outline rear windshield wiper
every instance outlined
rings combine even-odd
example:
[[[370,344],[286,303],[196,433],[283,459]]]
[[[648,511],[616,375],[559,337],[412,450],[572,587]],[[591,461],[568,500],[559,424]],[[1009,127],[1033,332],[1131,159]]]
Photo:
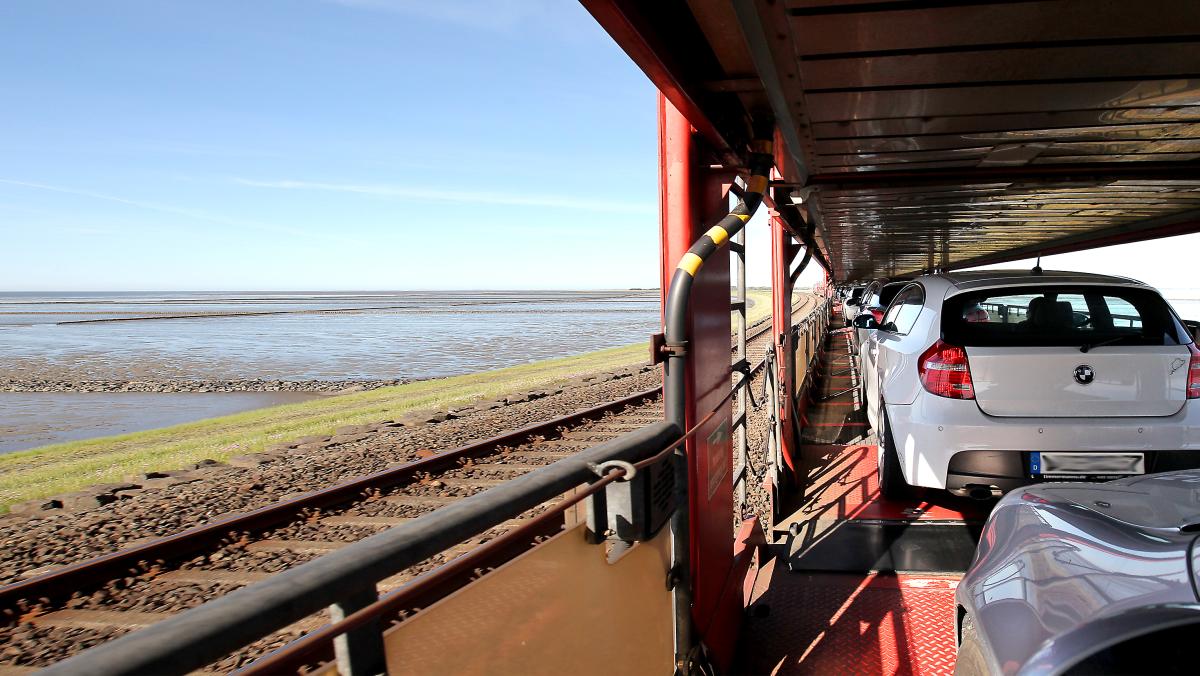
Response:
[[[1086,353],[1092,349],[1109,345],[1125,340],[1135,336],[1123,335],[1095,343],[1086,343],[1079,348],[1081,353]]]

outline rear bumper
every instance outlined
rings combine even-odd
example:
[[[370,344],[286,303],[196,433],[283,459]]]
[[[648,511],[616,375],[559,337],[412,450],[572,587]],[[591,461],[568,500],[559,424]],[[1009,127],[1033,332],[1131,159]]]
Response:
[[[1007,492],[1023,486],[1039,483],[1045,480],[1032,478],[1027,471],[1029,464],[1029,451],[961,451],[951,456],[948,466],[945,489],[959,495],[968,495],[985,487],[994,494]],[[1161,450],[1157,451],[1145,451],[1146,474],[1179,470],[1200,468],[1200,450]]]
[[[1147,453],[1147,473],[1200,467],[1200,407],[1191,401],[1176,415],[1156,418],[998,418],[985,415],[972,400],[956,400],[938,397],[922,391],[911,405],[887,405],[893,438],[906,479],[912,485],[960,490],[968,484],[992,485],[1004,491],[1035,482],[1024,469],[1028,466],[1028,453],[1034,451],[1139,451]]]

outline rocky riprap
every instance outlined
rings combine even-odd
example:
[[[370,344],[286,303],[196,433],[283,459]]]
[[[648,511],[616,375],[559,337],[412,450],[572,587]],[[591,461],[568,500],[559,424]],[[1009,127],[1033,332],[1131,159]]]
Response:
[[[445,448],[489,436],[497,430],[519,427],[549,415],[562,415],[578,409],[578,404],[594,405],[608,400],[601,393],[616,391],[611,398],[619,397],[627,387],[623,381],[636,382],[635,388],[653,383],[652,367],[643,366],[585,377],[567,387],[515,392],[496,399],[479,400],[470,405],[442,410],[428,409],[410,411],[396,418],[375,423],[343,426],[330,435],[306,436],[274,444],[261,451],[231,456],[224,462],[206,459],[182,468],[126,475],[123,482],[98,484],[76,491],[10,504],[8,519],[20,517],[38,517],[89,511],[108,506],[124,509],[141,503],[141,499],[154,499],[161,489],[212,479],[221,479],[270,464],[290,464],[305,458],[333,459],[345,451],[361,448],[362,444],[383,441],[391,448],[412,447],[397,436],[407,436],[426,427],[463,419],[478,421],[480,425],[467,436],[448,435],[442,443],[430,439],[435,448]],[[354,462],[339,468],[336,474],[343,477],[353,475],[357,467],[365,474],[381,468],[373,461],[368,468]],[[314,482],[297,476],[291,493],[312,490]],[[422,457],[428,448],[412,448],[410,456],[395,459],[405,461]],[[524,412],[519,421],[510,424],[506,409]],[[542,411],[529,403],[547,398],[555,400]],[[260,482],[250,481],[244,483],[249,491]],[[333,482],[317,480],[318,487]],[[418,440],[426,435],[416,434]]]

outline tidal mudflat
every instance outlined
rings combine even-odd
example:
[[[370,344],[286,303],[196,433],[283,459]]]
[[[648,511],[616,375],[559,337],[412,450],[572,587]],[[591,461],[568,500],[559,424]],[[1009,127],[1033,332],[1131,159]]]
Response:
[[[332,294],[0,294],[0,379],[15,382],[36,380],[62,382],[66,390],[73,381],[270,380],[300,381],[375,380],[411,380],[462,374],[644,341],[658,323],[658,291],[594,292],[415,292]]]
[[[658,291],[507,291],[300,293],[0,293],[0,452],[149,429],[310,398],[313,393],[332,394],[478,372],[645,341],[658,324]],[[283,392],[310,394],[284,397]]]

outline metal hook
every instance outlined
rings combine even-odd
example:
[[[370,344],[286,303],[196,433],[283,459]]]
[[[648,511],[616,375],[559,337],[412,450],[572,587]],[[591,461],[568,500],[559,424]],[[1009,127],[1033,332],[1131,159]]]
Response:
[[[637,468],[631,463],[619,460],[610,460],[598,464],[589,462],[588,467],[599,476],[603,478],[607,475],[609,469],[621,469],[625,472],[624,476],[619,478],[618,481],[630,481],[637,473]]]

